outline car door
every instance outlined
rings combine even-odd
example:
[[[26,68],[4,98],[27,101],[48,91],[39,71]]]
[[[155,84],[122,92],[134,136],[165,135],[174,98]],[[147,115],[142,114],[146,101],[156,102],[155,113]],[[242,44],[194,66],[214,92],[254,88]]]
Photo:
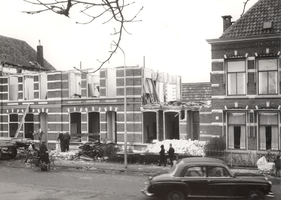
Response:
[[[238,197],[238,196],[235,191],[236,189],[237,184],[233,181],[233,178],[229,172],[225,167],[221,166],[208,166],[207,168],[208,184],[207,189],[208,187],[208,196],[214,198],[221,198]]]
[[[182,181],[186,183],[188,185],[189,189],[189,197],[206,197],[207,195],[206,191],[207,186],[206,167],[202,166],[189,166],[184,169],[182,175]]]

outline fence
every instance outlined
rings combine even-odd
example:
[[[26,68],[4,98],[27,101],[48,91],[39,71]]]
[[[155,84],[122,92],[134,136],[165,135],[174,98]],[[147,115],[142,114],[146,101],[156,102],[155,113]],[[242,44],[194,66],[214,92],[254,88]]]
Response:
[[[205,149],[205,152],[206,156],[211,157],[218,158],[224,160],[229,166],[234,167],[256,167],[258,159],[259,159],[263,156],[265,156],[266,160],[269,162],[273,162],[277,154],[281,155],[280,154],[280,150],[279,152],[273,152],[269,151],[265,152],[255,151],[249,151],[245,153],[244,152],[240,152],[233,150],[222,151],[214,150],[210,150],[206,151]]]

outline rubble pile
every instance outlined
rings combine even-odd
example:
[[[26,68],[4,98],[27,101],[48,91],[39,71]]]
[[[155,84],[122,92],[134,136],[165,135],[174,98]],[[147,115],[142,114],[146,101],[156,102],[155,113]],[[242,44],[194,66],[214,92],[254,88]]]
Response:
[[[50,156],[51,155],[56,158],[58,159],[65,160],[73,160],[78,157],[78,155],[79,151],[77,150],[71,150],[67,152],[63,152],[56,150],[51,150],[50,152]]]
[[[205,142],[196,140],[192,141],[191,139],[187,140],[177,140],[176,139],[172,140],[156,141],[155,143],[151,144],[149,144],[145,150],[145,153],[159,153],[161,144],[162,145],[164,145],[164,148],[167,152],[168,150],[171,143],[174,149],[175,149],[175,153],[180,154],[184,154],[190,156],[204,156],[204,148]]]

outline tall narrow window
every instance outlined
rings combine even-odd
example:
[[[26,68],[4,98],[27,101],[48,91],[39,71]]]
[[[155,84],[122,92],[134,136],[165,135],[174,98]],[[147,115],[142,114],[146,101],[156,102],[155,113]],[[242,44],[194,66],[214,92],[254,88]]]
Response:
[[[278,129],[278,117],[277,113],[260,113],[259,116],[259,149],[262,150],[272,149],[273,150],[278,150],[278,134],[279,136]]]
[[[227,64],[227,94],[230,95],[245,95],[246,93],[246,78],[245,73],[246,75],[245,69],[246,69],[245,65],[245,61],[229,61]]]
[[[259,94],[277,94],[278,78],[277,63],[277,59],[267,59],[265,60],[258,60],[258,65],[259,89]]]
[[[246,114],[244,113],[228,113],[228,145],[229,149],[246,149]]]

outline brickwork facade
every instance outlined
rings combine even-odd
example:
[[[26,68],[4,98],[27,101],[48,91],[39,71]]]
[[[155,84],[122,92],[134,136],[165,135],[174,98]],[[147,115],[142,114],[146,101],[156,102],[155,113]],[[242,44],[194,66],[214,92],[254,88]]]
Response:
[[[0,137],[13,137],[27,108],[28,110],[24,123],[20,129],[18,137],[29,138],[33,139],[37,141],[38,137],[31,134],[41,128],[45,134],[43,137],[48,140],[49,145],[55,144],[59,132],[69,132],[72,138],[72,144],[89,141],[94,135],[98,135],[102,139],[110,140],[118,144],[122,145],[124,141],[125,123],[126,123],[127,142],[132,146],[144,145],[155,139],[161,140],[166,139],[193,138],[198,136],[193,136],[194,119],[193,110],[197,112],[195,108],[170,105],[166,106],[165,98],[168,94],[175,99],[182,94],[176,94],[181,85],[180,77],[168,75],[164,73],[155,74],[154,70],[138,67],[126,67],[126,112],[124,102],[124,88],[125,84],[124,77],[124,67],[118,67],[109,69],[103,68],[99,71],[99,75],[93,74],[88,70],[86,73],[75,70],[65,71],[53,71],[23,74],[15,74],[13,76],[0,76],[1,100],[1,106],[0,110],[1,124]],[[172,85],[176,89],[172,91],[164,90],[168,85]],[[157,108],[146,108],[150,105],[153,107],[155,104]],[[149,115],[151,110],[157,115]],[[19,83],[14,87],[13,81]],[[30,116],[30,120],[26,119]]]

